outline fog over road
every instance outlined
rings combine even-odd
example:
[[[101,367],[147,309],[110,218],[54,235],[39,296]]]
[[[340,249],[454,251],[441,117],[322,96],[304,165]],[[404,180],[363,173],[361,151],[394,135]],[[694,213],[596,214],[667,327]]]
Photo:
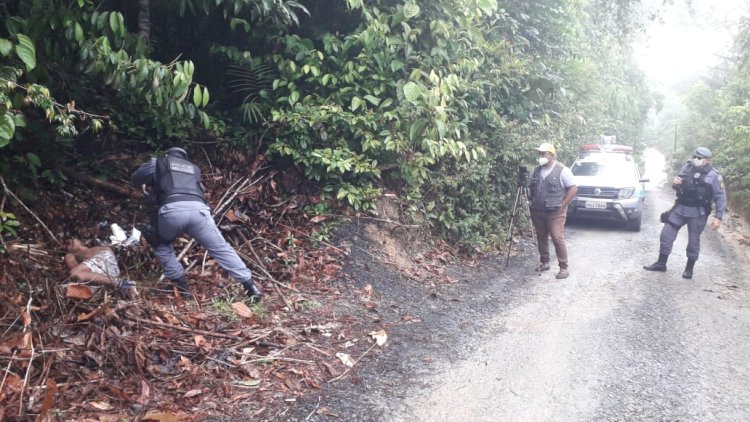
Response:
[[[680,278],[685,263],[686,229],[679,235],[665,273],[649,273],[640,267],[655,260],[658,253],[659,213],[670,207],[674,198],[668,190],[649,191],[642,232],[634,233],[606,225],[573,224],[567,230],[572,277],[562,281],[555,280],[552,270],[528,285],[528,291],[491,319],[492,335],[466,359],[456,365],[447,365],[423,383],[429,387],[412,391],[405,400],[405,408],[386,419],[430,421],[647,420],[750,420],[750,315],[747,266],[714,232],[704,232],[701,258],[696,265],[693,281]]]

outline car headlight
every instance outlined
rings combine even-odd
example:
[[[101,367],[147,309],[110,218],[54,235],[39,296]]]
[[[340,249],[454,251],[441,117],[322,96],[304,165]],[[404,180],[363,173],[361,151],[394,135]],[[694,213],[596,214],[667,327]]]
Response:
[[[633,196],[635,189],[633,188],[623,188],[619,190],[618,195],[618,199],[627,199]]]

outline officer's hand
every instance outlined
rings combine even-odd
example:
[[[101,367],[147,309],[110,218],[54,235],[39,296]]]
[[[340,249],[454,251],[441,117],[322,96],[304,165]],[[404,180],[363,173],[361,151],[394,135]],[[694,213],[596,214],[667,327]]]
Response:
[[[678,176],[673,179],[673,184],[676,185],[681,185],[682,183],[682,178]]]
[[[717,218],[714,218],[711,223],[710,226],[710,228],[714,231],[718,230],[718,229],[721,225],[721,220]]]

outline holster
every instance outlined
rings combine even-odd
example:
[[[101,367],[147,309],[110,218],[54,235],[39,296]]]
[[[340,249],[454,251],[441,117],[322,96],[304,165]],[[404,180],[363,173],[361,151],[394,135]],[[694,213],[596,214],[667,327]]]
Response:
[[[675,202],[672,207],[668,210],[661,213],[660,216],[660,222],[665,224],[669,222],[669,217],[677,205],[677,202]]]
[[[663,223],[667,223],[668,221],[668,219],[672,211],[672,209],[670,209],[660,214],[660,222]]]
[[[142,234],[148,243],[153,247],[167,242],[161,238],[159,234],[158,221],[158,211],[154,211],[153,215]]]
[[[666,224],[668,224],[673,227],[677,229],[681,228],[680,227],[670,221],[669,218],[671,214],[674,210],[677,205],[676,202],[670,209],[660,214],[660,222]]]

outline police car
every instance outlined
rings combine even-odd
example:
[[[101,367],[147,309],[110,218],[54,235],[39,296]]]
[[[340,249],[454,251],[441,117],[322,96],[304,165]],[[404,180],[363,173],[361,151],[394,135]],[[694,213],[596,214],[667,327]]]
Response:
[[[577,195],[568,207],[568,218],[575,220],[606,220],[622,222],[628,230],[640,231],[643,207],[646,192],[645,185],[649,180],[642,178],[640,170],[634,159],[631,147],[619,145],[606,145],[588,144],[581,147],[579,158],[570,166],[577,186]]]

